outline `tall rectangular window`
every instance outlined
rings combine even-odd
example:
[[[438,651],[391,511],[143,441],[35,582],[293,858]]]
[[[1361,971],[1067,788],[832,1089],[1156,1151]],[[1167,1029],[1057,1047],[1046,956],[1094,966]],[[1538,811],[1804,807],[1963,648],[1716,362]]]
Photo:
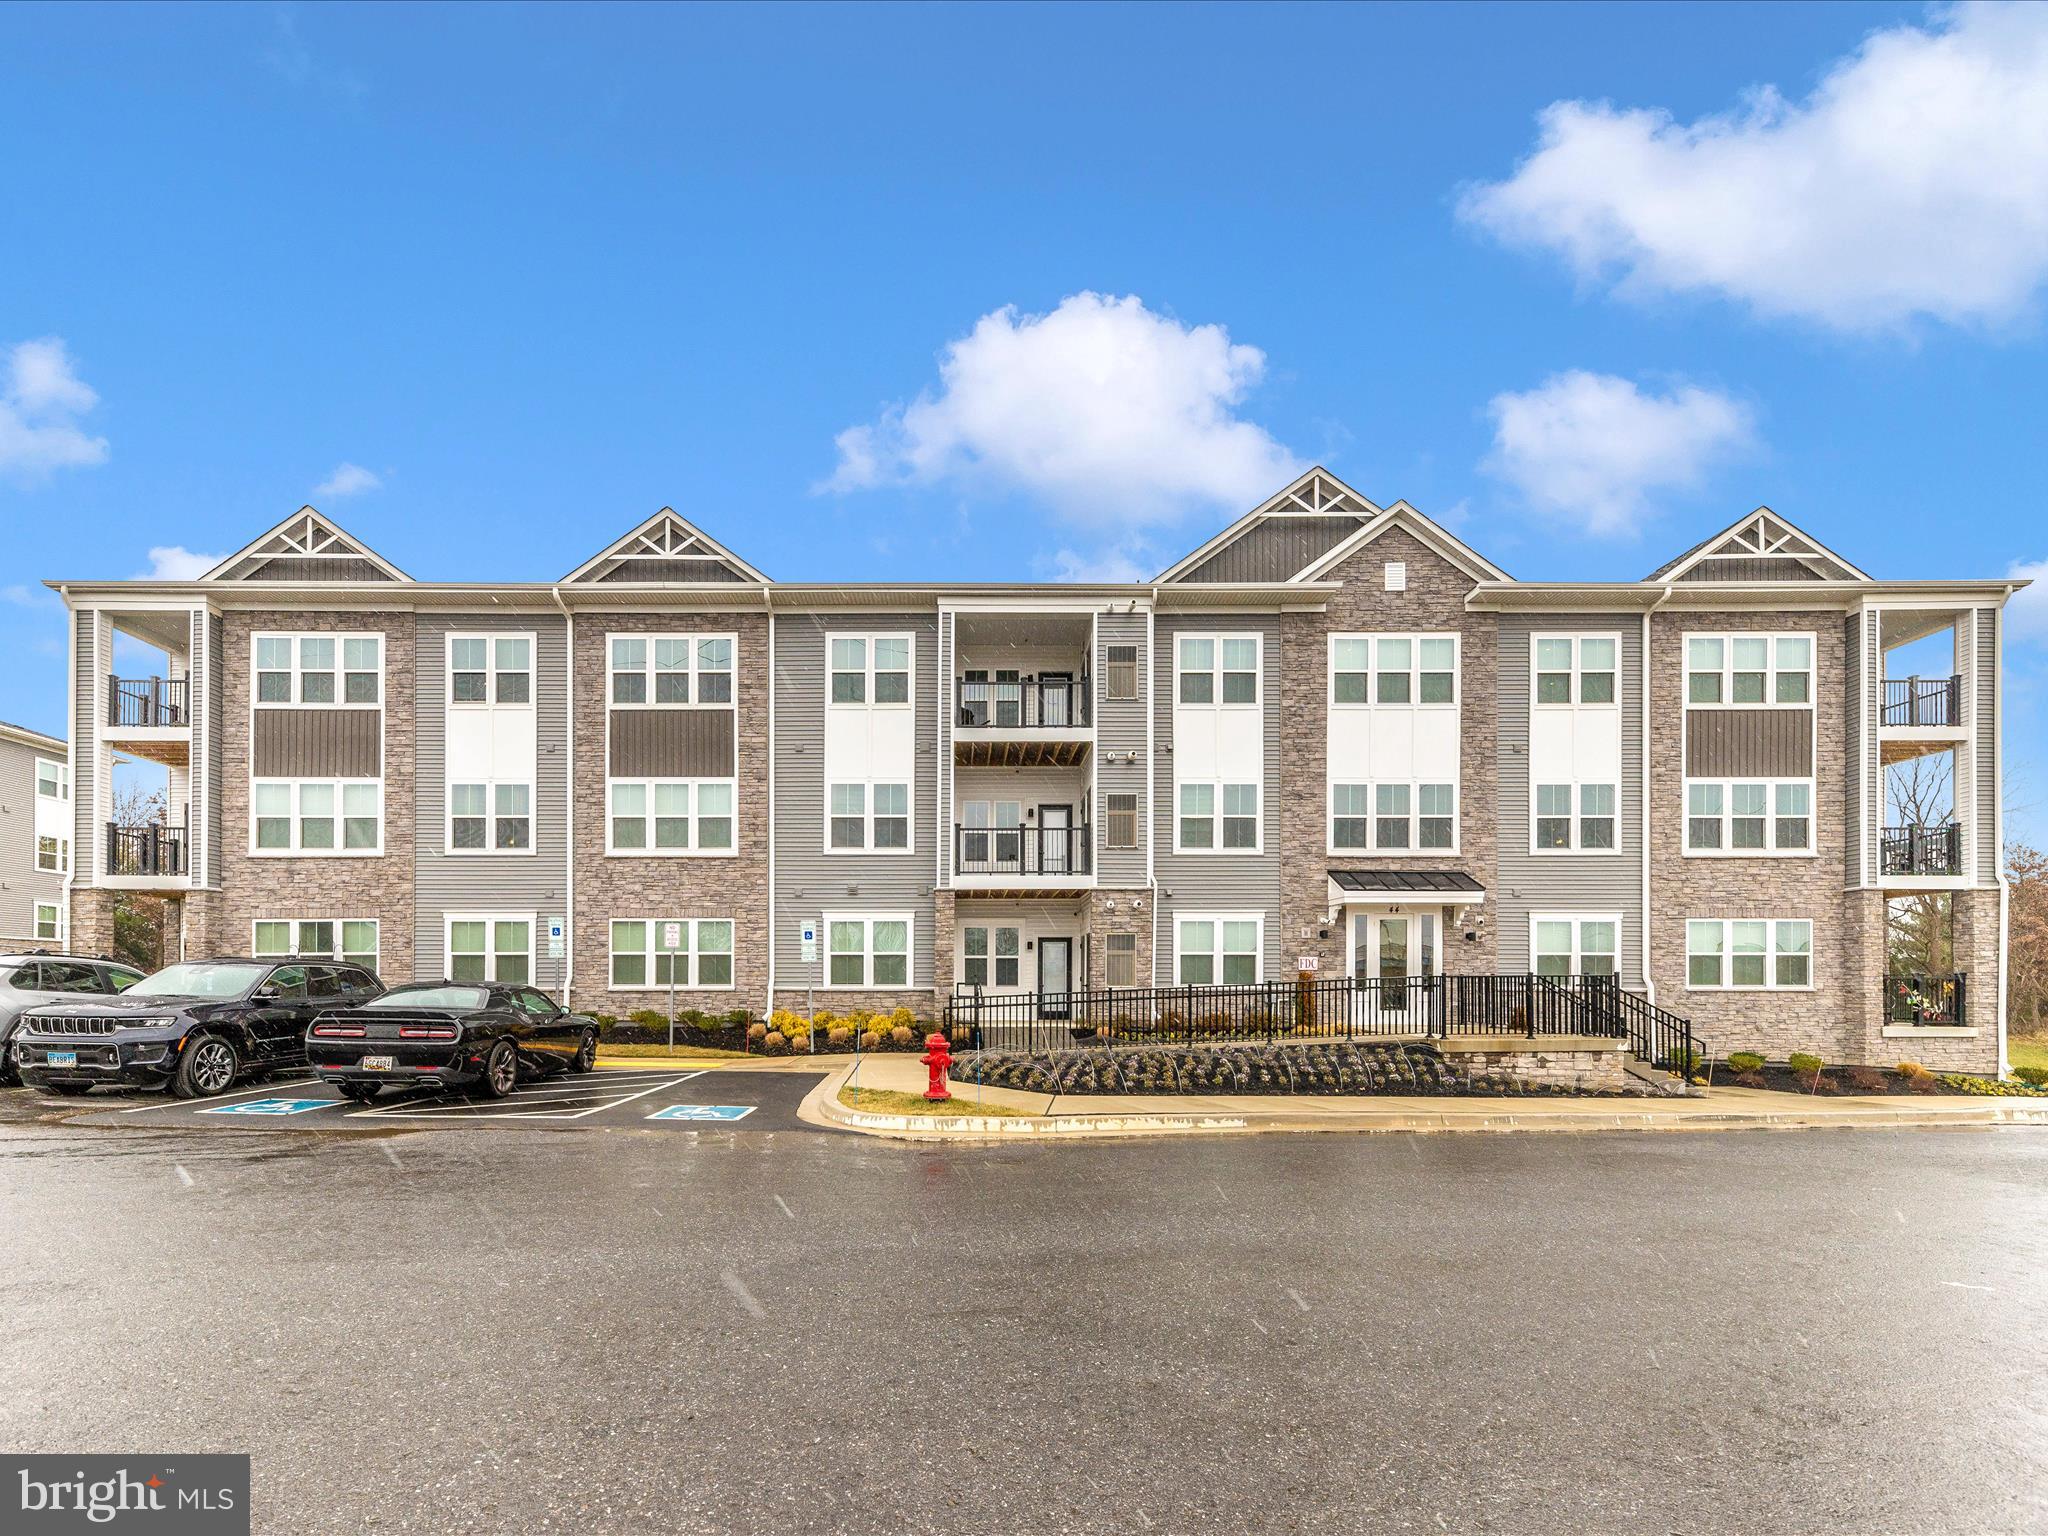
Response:
[[[1258,704],[1262,641],[1259,635],[1183,635],[1178,638],[1175,655],[1177,678],[1176,696],[1182,704],[1249,706]]]
[[[1617,638],[1610,635],[1567,635],[1545,634],[1532,637],[1533,703],[1539,706],[1612,705],[1617,698]]]
[[[1128,932],[1113,932],[1105,936],[1105,985],[1112,987],[1131,987],[1137,984],[1136,963],[1136,935]]]
[[[1176,924],[1176,979],[1181,985],[1250,985],[1260,980],[1263,919],[1250,915],[1199,915],[1183,916]]]
[[[1135,849],[1137,845],[1138,811],[1138,795],[1128,793],[1112,793],[1105,796],[1106,833],[1105,844],[1112,849]]]
[[[907,914],[827,914],[825,920],[827,943],[827,986],[838,988],[902,989],[910,985],[910,953],[913,919]]]
[[[1106,698],[1113,700],[1136,700],[1139,696],[1138,673],[1138,647],[1134,644],[1111,644],[1106,647]]]
[[[529,917],[475,916],[450,916],[447,921],[447,945],[450,980],[469,982],[493,982],[522,985],[531,982],[532,921]]]

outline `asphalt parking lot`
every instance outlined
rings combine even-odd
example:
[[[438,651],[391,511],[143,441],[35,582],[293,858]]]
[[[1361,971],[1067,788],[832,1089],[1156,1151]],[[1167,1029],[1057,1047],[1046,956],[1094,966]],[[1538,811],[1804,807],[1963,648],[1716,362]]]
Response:
[[[432,1089],[388,1090],[370,1105],[346,1101],[330,1086],[299,1071],[207,1100],[180,1100],[166,1093],[115,1093],[101,1090],[82,1100],[13,1090],[8,1099],[31,1102],[40,1113],[61,1112],[75,1124],[204,1130],[300,1130],[356,1132],[384,1129],[639,1129],[654,1132],[714,1128],[737,1132],[799,1131],[828,1133],[799,1120],[796,1108],[817,1079],[808,1073],[650,1068],[553,1077],[523,1083],[505,1100],[465,1097]]]

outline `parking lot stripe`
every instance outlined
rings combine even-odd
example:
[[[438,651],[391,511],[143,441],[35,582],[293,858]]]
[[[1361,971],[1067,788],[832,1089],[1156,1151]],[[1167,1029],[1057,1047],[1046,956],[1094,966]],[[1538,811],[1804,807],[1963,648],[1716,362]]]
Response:
[[[664,1074],[662,1079],[630,1093],[618,1096],[602,1089],[575,1095],[564,1095],[554,1101],[570,1105],[585,1097],[603,1100],[586,1108],[562,1108],[525,1111],[499,1106],[518,1106],[525,1096],[518,1094],[503,1100],[481,1102],[468,1100],[443,1103],[413,1101],[356,1111],[348,1117],[442,1119],[468,1116],[481,1119],[526,1119],[568,1121],[612,1109],[658,1091],[677,1079],[677,1074]],[[537,1097],[524,1102],[551,1102]]]
[[[217,1095],[202,1101],[186,1101],[196,1108],[202,1108],[209,1104],[217,1104],[240,1098],[257,1095],[278,1093],[291,1088],[315,1085],[318,1079],[306,1077],[281,1083],[267,1083],[261,1087],[246,1089],[227,1094]],[[164,1107],[161,1100],[152,1095],[151,1101],[142,1105],[115,1111],[117,1113],[137,1113]]]

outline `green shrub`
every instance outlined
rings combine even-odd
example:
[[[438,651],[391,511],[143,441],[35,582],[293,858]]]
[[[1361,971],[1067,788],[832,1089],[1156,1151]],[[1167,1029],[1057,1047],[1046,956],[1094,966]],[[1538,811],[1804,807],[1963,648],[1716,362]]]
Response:
[[[629,1016],[630,1023],[645,1029],[666,1028],[668,1024],[667,1015],[652,1009],[642,1009],[634,1010]]]
[[[2020,1066],[2012,1070],[2011,1076],[2023,1084],[2036,1088],[2048,1087],[2048,1067],[2036,1066]]]
[[[1749,1051],[1737,1051],[1729,1054],[1726,1060],[1729,1071],[1739,1073],[1759,1073],[1765,1064],[1765,1059],[1761,1054]]]
[[[1705,1062],[1700,1052],[1687,1047],[1681,1046],[1673,1049],[1667,1056],[1664,1064],[1667,1070],[1677,1075],[1690,1079],[1698,1074]]]
[[[1817,1075],[1823,1070],[1825,1064],[1821,1058],[1807,1053],[1792,1053],[1788,1059],[1788,1064],[1794,1072],[1800,1075],[1810,1077]]]

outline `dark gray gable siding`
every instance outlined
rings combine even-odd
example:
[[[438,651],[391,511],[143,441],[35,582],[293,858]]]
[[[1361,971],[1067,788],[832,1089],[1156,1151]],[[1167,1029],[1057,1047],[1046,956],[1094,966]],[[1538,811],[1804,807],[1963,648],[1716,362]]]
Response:
[[[776,985],[779,991],[822,983],[826,936],[820,931],[817,962],[801,962],[799,924],[829,911],[907,911],[914,915],[911,985],[928,988],[932,982],[932,931],[938,830],[940,655],[937,612],[916,613],[778,614],[774,628],[775,800],[775,888],[773,898]],[[825,853],[824,725],[828,634],[838,632],[913,634],[914,785],[912,795],[913,849],[908,855]]]
[[[1534,913],[1622,914],[1619,964],[1624,986],[1642,986],[1643,874],[1642,755],[1644,721],[1642,701],[1642,616],[1638,614],[1503,614],[1499,620],[1498,723],[1498,963],[1503,972],[1524,972],[1530,965]],[[1536,633],[1612,633],[1620,635],[1618,693],[1621,704],[1621,754],[1616,855],[1532,853],[1531,849],[1531,642]],[[1658,807],[1655,815],[1678,815],[1683,807]]]
[[[1264,975],[1282,981],[1293,975],[1283,958],[1292,953],[1281,930],[1281,794],[1307,792],[1302,786],[1285,785],[1282,780],[1280,677],[1283,662],[1277,613],[1162,614],[1156,621],[1151,673],[1156,746],[1151,827],[1157,887],[1154,961],[1161,984],[1172,980],[1175,949],[1174,912],[1250,912],[1264,915]],[[1175,854],[1174,644],[1182,633],[1255,634],[1262,635],[1261,715],[1263,723],[1262,853]],[[1319,664],[1302,658],[1288,658],[1299,665]]]
[[[1267,582],[1288,580],[1361,527],[1361,519],[1346,515],[1323,516],[1273,516],[1254,525],[1177,579],[1186,582]]]
[[[479,613],[421,615],[416,619],[415,928],[415,977],[430,980],[446,975],[445,917],[461,912],[533,914],[533,976],[536,986],[560,988],[567,959],[549,959],[546,928],[549,919],[567,915],[568,823],[568,661],[565,619],[556,611],[507,612],[501,608]],[[472,632],[533,633],[535,640],[533,695],[537,705],[535,782],[532,805],[533,855],[456,856],[446,853],[446,663],[448,634]],[[602,784],[584,792],[603,793]]]

